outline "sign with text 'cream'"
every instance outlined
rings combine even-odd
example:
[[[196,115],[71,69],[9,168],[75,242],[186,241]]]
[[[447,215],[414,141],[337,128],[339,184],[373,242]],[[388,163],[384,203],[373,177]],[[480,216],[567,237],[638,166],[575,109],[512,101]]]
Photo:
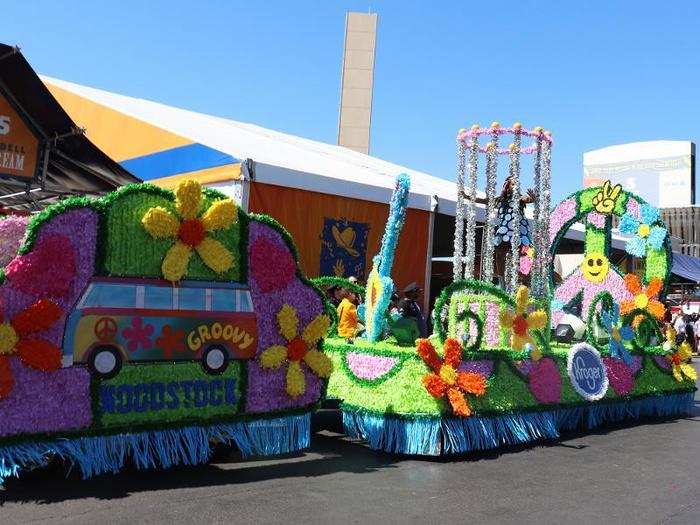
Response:
[[[4,96],[0,92],[0,175],[27,180],[33,179],[36,173],[39,149],[39,141],[34,134]]]

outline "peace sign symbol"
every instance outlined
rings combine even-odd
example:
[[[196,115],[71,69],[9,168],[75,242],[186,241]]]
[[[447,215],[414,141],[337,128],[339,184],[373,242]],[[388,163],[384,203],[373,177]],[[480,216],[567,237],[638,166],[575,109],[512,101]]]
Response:
[[[116,321],[112,318],[106,317],[101,317],[96,323],[94,327],[94,333],[101,342],[108,341],[114,338],[117,332],[117,325]]]
[[[610,214],[614,209],[616,201],[622,189],[620,183],[611,188],[610,181],[605,181],[600,191],[592,198],[592,205],[595,207],[596,211],[602,214]]]

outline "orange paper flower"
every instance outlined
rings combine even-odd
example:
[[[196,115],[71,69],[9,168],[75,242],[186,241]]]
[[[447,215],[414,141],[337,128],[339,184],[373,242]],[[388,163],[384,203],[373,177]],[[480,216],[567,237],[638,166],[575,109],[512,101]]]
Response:
[[[657,278],[652,278],[649,283],[646,289],[643,288],[637,275],[633,274],[627,274],[624,278],[625,283],[628,290],[632,295],[632,299],[627,300],[620,302],[620,313],[624,315],[629,313],[636,309],[648,311],[652,316],[659,320],[663,320],[665,313],[665,306],[657,299],[663,287],[663,282]]]
[[[42,299],[36,302],[14,316],[11,322],[4,321],[0,313],[0,400],[8,395],[14,387],[14,378],[12,374],[9,357],[16,354],[24,364],[38,370],[45,371],[52,371],[61,367],[61,353],[58,347],[47,341],[33,337],[33,334],[49,329],[61,316],[62,312],[59,306],[49,300]]]
[[[461,347],[457,339],[447,338],[444,344],[444,358],[441,360],[429,339],[417,339],[416,344],[418,353],[425,363],[434,371],[424,376],[422,381],[429,394],[437,398],[446,397],[455,415],[466,417],[473,414],[465,393],[481,396],[486,392],[486,378],[479,373],[458,371],[461,360]]]

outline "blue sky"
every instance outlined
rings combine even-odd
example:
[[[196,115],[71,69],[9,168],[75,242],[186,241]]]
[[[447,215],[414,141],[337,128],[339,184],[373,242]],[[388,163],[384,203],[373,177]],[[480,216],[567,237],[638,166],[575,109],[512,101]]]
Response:
[[[698,138],[700,75],[697,66],[700,19],[697,2],[606,1],[592,2],[460,2],[381,1],[365,2],[135,1],[75,1],[71,6],[51,0],[6,0],[3,4],[2,42],[19,45],[37,71],[57,78],[255,124],[330,143],[336,140],[345,11],[379,12],[371,154],[445,178],[455,178],[454,136],[459,128],[497,120],[506,125],[518,120],[528,127],[540,125],[553,131],[556,143],[553,154],[553,192],[555,199],[578,189],[582,176],[582,153],[589,149],[635,140],[671,139],[694,140]]]

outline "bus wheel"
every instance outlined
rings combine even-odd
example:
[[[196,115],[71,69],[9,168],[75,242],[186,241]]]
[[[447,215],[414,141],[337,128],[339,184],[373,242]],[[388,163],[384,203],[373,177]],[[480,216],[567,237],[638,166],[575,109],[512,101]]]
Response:
[[[122,359],[121,355],[117,349],[111,346],[99,346],[93,350],[88,361],[88,366],[91,372],[96,376],[102,379],[108,379],[117,375],[122,367]]]
[[[213,345],[206,348],[202,355],[201,362],[202,367],[207,374],[217,375],[223,373],[226,369],[229,363],[229,358],[228,353],[225,348],[219,345]]]

